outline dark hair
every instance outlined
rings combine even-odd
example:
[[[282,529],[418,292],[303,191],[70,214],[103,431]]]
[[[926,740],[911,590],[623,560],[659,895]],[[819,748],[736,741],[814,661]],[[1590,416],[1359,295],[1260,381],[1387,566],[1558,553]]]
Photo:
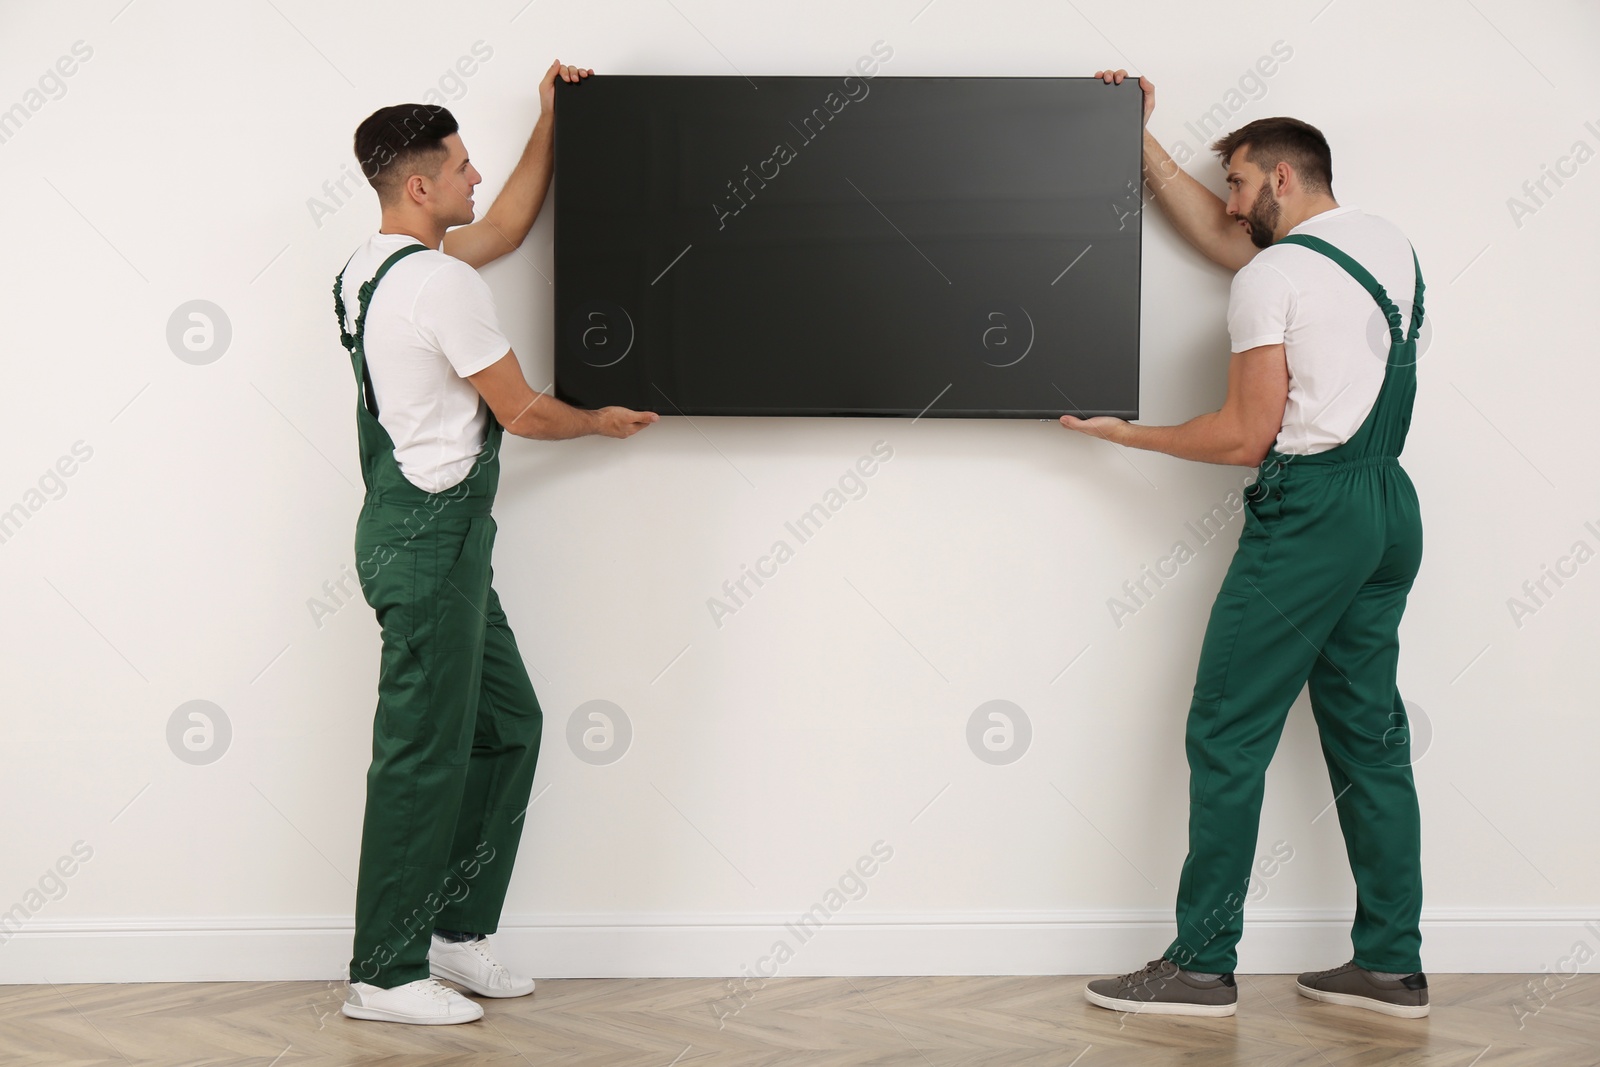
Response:
[[[1265,171],[1270,171],[1281,161],[1288,161],[1308,192],[1332,194],[1332,169],[1330,148],[1324,135],[1312,125],[1291,117],[1269,117],[1255,120],[1215,141],[1211,146],[1226,163],[1241,147],[1246,149],[1245,159]]]
[[[381,202],[390,202],[406,176],[419,170],[436,174],[448,152],[441,142],[459,130],[458,123],[449,110],[440,105],[402,104],[379,109],[360,123],[354,135],[354,151],[363,174],[378,194]]]

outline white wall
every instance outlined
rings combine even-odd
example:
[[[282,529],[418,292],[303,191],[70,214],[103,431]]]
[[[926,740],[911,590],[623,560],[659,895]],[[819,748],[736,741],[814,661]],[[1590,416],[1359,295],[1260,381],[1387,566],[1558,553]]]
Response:
[[[1339,199],[1397,221],[1419,250],[1433,325],[1405,460],[1424,502],[1427,554],[1403,625],[1402,690],[1430,727],[1417,738],[1425,840],[1425,961],[1431,970],[1552,970],[1580,938],[1600,948],[1595,808],[1600,562],[1588,562],[1518,625],[1507,602],[1579,542],[1600,550],[1594,452],[1600,172],[1596,10],[1582,3],[1244,3],[1215,16],[1202,4],[894,2],[757,6],[725,0],[481,4],[461,13],[421,4],[105,2],[6,6],[0,14],[0,106],[30,111],[0,146],[6,377],[0,506],[40,504],[0,546],[6,764],[0,906],[33,912],[0,950],[0,981],[336,977],[347,960],[380,635],[359,598],[315,625],[306,602],[353,564],[352,529],[360,498],[350,371],[330,314],[332,276],[377,222],[368,190],[318,221],[307,202],[352,169],[352,128],[375,107],[421,96],[480,41],[493,51],[449,101],[491,195],[516,160],[538,111],[536,80],[556,55],[606,73],[823,74],[842,70],[880,38],[895,48],[887,75],[1081,75],[1108,64],[1144,70],[1158,85],[1157,138],[1201,148],[1187,124],[1220,103],[1231,123],[1288,113],[1316,123],[1333,143]],[[667,418],[632,441],[509,442],[501,487],[496,579],[546,710],[545,747],[500,939],[504,955],[537,975],[738,974],[880,840],[894,855],[781,973],[1086,972],[1134,967],[1165,945],[1185,836],[1183,725],[1206,614],[1237,537],[1238,520],[1119,628],[1106,603],[1249,474],[1112,448],[1041,422]],[[1261,840],[1296,852],[1250,909],[1240,968],[1283,971],[1344,961],[1353,891],[1305,698],[1300,699],[1269,777]],[[1196,257],[1153,209],[1145,226],[1144,421],[1172,424],[1221,404],[1228,277]],[[894,457],[743,609],[716,628],[705,603],[881,439]],[[517,254],[484,270],[530,380],[551,380],[550,212]],[[565,739],[569,716],[592,699],[623,707],[634,731],[626,756],[605,767],[579,761]],[[969,716],[989,700],[1014,701],[1032,722],[1031,747],[1010,766],[982,763],[965,740]],[[192,766],[168,747],[168,720],[188,700],[214,701],[232,728],[222,759]],[[233,338],[214,363],[181,362],[166,341],[169,316],[196,298],[222,308]],[[1518,220],[1507,201],[1583,143],[1577,172]],[[91,49],[55,98],[25,94],[79,40]],[[1227,94],[1281,40],[1293,53],[1249,96]],[[27,495],[76,444],[92,454],[49,496]],[[93,855],[58,884],[45,873],[78,842]],[[1189,168],[1220,191],[1221,168],[1201,154]]]

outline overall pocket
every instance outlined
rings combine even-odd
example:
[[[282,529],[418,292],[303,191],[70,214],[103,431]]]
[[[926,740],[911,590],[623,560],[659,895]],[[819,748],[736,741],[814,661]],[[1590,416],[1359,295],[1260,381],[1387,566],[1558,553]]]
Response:
[[[424,551],[413,577],[412,595],[416,633],[426,633],[436,648],[447,649],[481,647],[486,623],[491,548],[494,526],[489,516],[442,520],[431,539],[434,543]]]

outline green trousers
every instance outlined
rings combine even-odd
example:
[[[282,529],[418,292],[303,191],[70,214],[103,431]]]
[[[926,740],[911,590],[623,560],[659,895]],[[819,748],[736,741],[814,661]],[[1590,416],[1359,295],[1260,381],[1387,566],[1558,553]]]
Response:
[[[1233,971],[1255,857],[1266,770],[1293,702],[1307,686],[1357,893],[1352,939],[1355,963],[1373,970],[1408,973],[1420,970],[1420,832],[1406,712],[1396,682],[1401,615],[1420,564],[1423,545],[1418,495],[1397,459],[1408,429],[1415,388],[1416,337],[1423,313],[1420,266],[1409,338],[1399,331],[1399,312],[1370,274],[1324,241],[1296,234],[1284,239],[1330,256],[1371,293],[1390,321],[1391,343],[1382,389],[1358,433],[1338,447],[1312,455],[1269,454],[1250,490],[1239,545],[1208,618],[1188,719],[1185,743],[1190,770],[1189,850],[1180,877],[1176,908],[1177,936],[1164,955],[1192,971]],[[1352,350],[1366,353],[1362,338],[1353,338]]]
[[[542,729],[542,712],[491,580],[490,553],[496,528],[492,516],[434,518],[437,529],[408,543],[397,540],[382,509],[368,507],[357,525],[358,560],[390,548],[397,555],[362,586],[383,627],[378,700],[361,846],[352,978],[386,988],[429,976],[427,950],[434,927],[487,934],[497,930],[535,772]]]

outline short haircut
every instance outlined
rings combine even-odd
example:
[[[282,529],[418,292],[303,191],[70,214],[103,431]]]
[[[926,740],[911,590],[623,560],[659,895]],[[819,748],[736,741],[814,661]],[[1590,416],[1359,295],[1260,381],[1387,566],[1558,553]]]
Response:
[[[442,140],[459,130],[458,122],[444,106],[421,104],[401,104],[380,109],[361,122],[354,135],[354,151],[363,174],[378,194],[382,203],[390,203],[398,194],[406,177],[416,172],[435,177],[449,152]]]
[[[1312,125],[1291,117],[1269,117],[1255,120],[1215,141],[1211,147],[1226,163],[1240,147],[1246,150],[1243,158],[1265,172],[1270,171],[1280,162],[1288,161],[1308,192],[1332,194],[1332,169],[1330,148],[1324,135]]]

